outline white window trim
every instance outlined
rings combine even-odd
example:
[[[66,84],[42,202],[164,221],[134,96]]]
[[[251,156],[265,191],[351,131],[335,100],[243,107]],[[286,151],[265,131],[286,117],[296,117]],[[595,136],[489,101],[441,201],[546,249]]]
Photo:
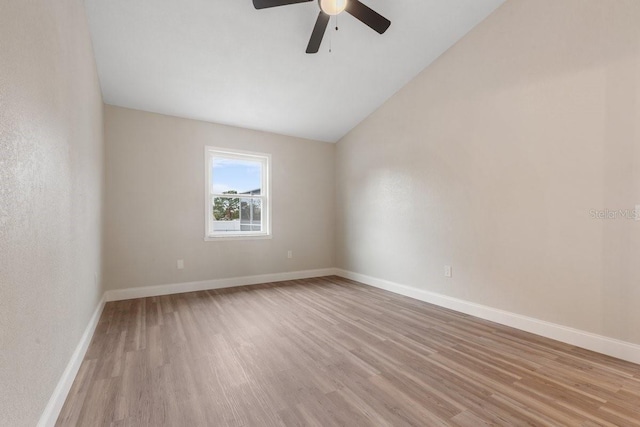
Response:
[[[205,241],[244,240],[248,240],[271,239],[271,172],[271,155],[267,153],[256,152],[210,146],[205,146],[204,155],[205,177],[205,195],[204,199],[205,213]],[[211,159],[218,153],[226,158],[235,158],[241,160],[259,160],[263,163],[262,172],[262,182],[264,186],[261,190],[261,196],[251,196],[251,198],[260,198],[262,201],[262,211],[263,225],[265,229],[260,232],[247,231],[234,233],[214,234],[210,233],[211,195],[216,196],[210,192],[211,178]],[[225,197],[231,197],[228,195],[218,195]]]

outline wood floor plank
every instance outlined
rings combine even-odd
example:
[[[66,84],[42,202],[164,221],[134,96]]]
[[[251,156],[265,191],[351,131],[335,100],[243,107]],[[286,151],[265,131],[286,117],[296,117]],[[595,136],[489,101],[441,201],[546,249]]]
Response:
[[[541,426],[640,426],[640,366],[340,278],[328,277],[111,302],[106,305],[82,365],[58,419],[56,426],[389,426],[470,426],[493,425]]]

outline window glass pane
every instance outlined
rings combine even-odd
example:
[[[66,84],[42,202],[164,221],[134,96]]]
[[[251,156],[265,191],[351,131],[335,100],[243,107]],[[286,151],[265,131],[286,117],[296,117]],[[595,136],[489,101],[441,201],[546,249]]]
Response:
[[[213,222],[213,232],[227,232],[250,231],[258,232],[262,231],[262,201],[259,199],[243,198],[221,197],[213,197],[213,204],[212,212]]]
[[[262,163],[258,161],[231,159],[233,158],[213,157],[211,177],[212,178],[211,189],[212,193],[217,194],[260,194],[262,177]]]
[[[213,197],[212,215],[212,219],[210,227],[210,232],[217,233],[232,233],[240,231],[240,198],[222,197]]]
[[[241,231],[262,231],[261,210],[262,201],[259,199],[240,199],[240,227]]]

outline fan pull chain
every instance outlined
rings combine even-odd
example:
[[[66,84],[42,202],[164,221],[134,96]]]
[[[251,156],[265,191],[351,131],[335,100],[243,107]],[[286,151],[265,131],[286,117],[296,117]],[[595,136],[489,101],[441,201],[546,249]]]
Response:
[[[337,32],[339,28],[338,25],[338,15],[334,15],[335,23],[335,29]],[[330,32],[329,36],[330,42],[329,40],[330,45],[329,50],[330,54],[332,51],[332,32]]]
[[[332,36],[330,31],[329,33],[329,53],[333,52],[332,51]],[[335,16],[335,19],[337,19],[337,16]]]

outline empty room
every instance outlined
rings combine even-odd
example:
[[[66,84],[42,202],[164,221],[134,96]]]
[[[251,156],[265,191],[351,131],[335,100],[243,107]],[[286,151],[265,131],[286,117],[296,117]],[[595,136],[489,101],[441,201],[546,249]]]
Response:
[[[106,426],[114,427],[393,426],[640,426],[640,0],[0,0],[0,427]]]

